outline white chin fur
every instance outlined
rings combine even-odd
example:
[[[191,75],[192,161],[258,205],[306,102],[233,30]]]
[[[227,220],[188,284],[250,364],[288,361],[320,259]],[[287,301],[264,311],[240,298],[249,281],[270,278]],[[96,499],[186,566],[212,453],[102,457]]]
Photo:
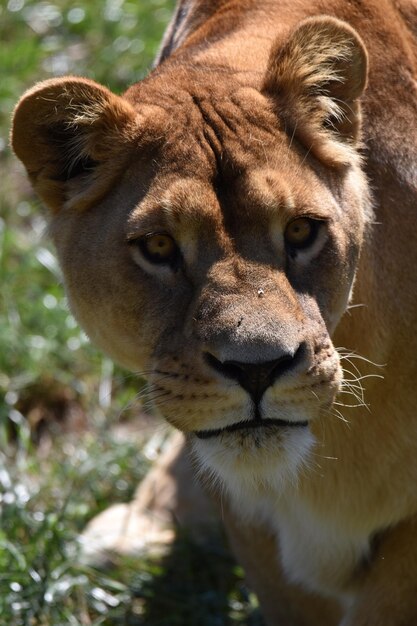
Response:
[[[261,433],[257,436],[250,434],[230,433],[208,439],[193,438],[192,443],[194,454],[201,469],[201,474],[212,482],[214,488],[220,492],[226,491],[234,509],[248,520],[260,516],[269,518],[271,500],[278,498],[288,489],[297,488],[298,477],[309,465],[315,440],[309,429],[305,427],[282,428]]]

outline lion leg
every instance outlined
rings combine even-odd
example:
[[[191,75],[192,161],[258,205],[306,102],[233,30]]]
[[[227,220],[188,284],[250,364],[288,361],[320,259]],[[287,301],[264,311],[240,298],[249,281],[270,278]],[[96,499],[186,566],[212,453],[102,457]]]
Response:
[[[264,530],[242,525],[227,509],[223,501],[218,510],[195,478],[195,472],[182,434],[175,432],[152,469],[139,486],[131,503],[114,505],[91,520],[82,536],[84,559],[96,565],[111,563],[117,555],[155,552],[168,550],[175,539],[175,527],[184,528],[197,541],[218,525],[222,516],[232,548],[248,574],[248,582],[259,597],[262,612],[269,626],[332,626],[336,624],[338,613],[335,606],[286,583],[279,568],[275,540]]]
[[[279,564],[278,552],[275,538],[263,527],[252,526],[242,523],[230,510],[224,509],[223,517],[230,543],[235,554],[247,573],[247,579],[250,586],[256,593],[259,599],[263,615],[268,626],[335,626],[340,623],[341,613],[339,605],[332,601],[307,592],[300,587],[287,582]]]
[[[341,626],[411,626],[417,623],[417,516],[389,530],[380,538],[371,563],[362,580],[357,599],[342,622]]]
[[[82,554],[83,560],[98,566],[112,563],[117,555],[133,555],[165,552],[175,540],[176,528],[184,529],[195,542],[203,539],[210,530],[219,525],[219,518],[215,507],[196,480],[194,470],[181,433],[174,432],[151,470],[138,487],[133,500],[129,503],[113,505],[91,520],[81,536]]]

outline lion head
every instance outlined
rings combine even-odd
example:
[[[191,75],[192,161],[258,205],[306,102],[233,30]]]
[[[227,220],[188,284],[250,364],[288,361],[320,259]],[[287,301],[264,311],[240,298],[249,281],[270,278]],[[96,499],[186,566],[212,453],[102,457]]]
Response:
[[[203,466],[238,491],[240,484],[284,486],[307,462],[315,440],[315,424],[324,417],[340,387],[342,376],[338,355],[330,338],[349,302],[364,231],[370,212],[369,194],[359,155],[360,112],[358,102],[366,81],[366,53],[359,37],[348,25],[329,17],[305,20],[285,41],[272,47],[268,67],[259,84],[246,84],[241,79],[168,59],[147,78],[120,97],[90,80],[71,77],[42,82],[24,95],[15,112],[13,135],[14,151],[24,163],[35,189],[51,210],[51,231],[64,273],[70,307],[91,338],[115,359],[149,380],[149,392],[157,408],[168,421],[188,435]]]

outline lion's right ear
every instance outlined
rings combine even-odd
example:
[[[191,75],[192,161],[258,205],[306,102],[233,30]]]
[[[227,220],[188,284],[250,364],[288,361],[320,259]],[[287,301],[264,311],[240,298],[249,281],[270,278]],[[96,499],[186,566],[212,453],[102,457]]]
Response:
[[[11,140],[14,151],[25,166],[34,188],[43,201],[54,211],[67,207],[85,208],[100,199],[109,189],[124,168],[134,136],[136,112],[128,102],[92,80],[72,77],[43,81],[25,93],[17,105],[14,113]]]

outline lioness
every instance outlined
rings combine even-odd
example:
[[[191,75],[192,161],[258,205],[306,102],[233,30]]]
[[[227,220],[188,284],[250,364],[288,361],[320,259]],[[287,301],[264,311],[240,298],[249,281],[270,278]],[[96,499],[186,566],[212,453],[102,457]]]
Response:
[[[411,626],[417,623],[417,530],[416,307],[417,5],[413,0],[181,0],[166,36],[154,71],[120,97],[89,79],[67,77],[40,83],[23,96],[14,114],[12,143],[38,194],[51,210],[51,233],[56,245],[72,310],[93,340],[119,362],[146,376],[161,414],[184,433],[202,470],[222,495],[229,534],[259,596],[269,625]]]

